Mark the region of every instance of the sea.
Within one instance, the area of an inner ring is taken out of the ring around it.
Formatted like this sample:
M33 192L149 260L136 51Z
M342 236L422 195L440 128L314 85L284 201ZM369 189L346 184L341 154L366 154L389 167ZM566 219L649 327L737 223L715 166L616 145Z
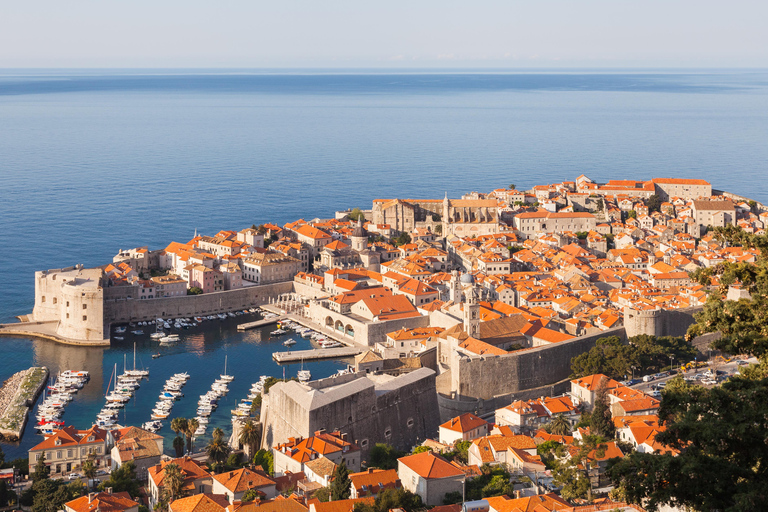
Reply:
M520 188L574 179L582 173L597 181L661 177L702 178L723 189L764 202L768 201L768 70L573 70L567 71L429 70L5 70L0 72L0 323L33 309L33 271L77 264L92 266L108 263L119 250L146 245L157 250L172 241L185 242L197 233L211 235L223 229L239 229L261 223L332 217L335 211L354 207L369 208L375 198L457 198L470 191L486 192L513 184ZM236 378L223 405L213 414L208 434L216 425L231 433L229 412L261 375L295 377L297 364L283 368L272 361L271 353L287 349L266 330L237 333L239 318L206 323L182 333L183 341L154 360L158 347L145 336L129 337L107 348L68 347L42 340L0 337L0 381L31 365L47 365L51 370L86 369L93 378L66 409L65 422L87 429L104 402L107 384L115 369L132 368L135 340L137 365L151 371L120 420L129 425L145 422L167 376L185 370L192 376L171 416L192 417L197 399L225 369ZM42 438L28 427L20 443L1 445L8 459L22 456ZM315 379L335 373L350 361L307 362ZM162 433L170 454L172 436L167 421ZM310 346L300 338L294 350Z

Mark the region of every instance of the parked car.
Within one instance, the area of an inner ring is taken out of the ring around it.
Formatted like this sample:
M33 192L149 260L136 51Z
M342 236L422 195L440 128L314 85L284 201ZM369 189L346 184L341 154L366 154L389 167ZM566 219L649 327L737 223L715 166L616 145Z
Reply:
M81 476L79 474L75 473L71 473L68 475L68 479L71 480L76 480L81 478Z
M661 396L661 392L657 390L655 390L651 392L648 395L654 398L660 398Z
M749 364L748 362L743 360L739 360L737 363L738 366L744 366Z
M626 385L629 386L631 386L639 383L642 381L639 379L632 379L628 380Z
M655 379L654 375L647 375L643 377L643 382L650 382L654 380Z

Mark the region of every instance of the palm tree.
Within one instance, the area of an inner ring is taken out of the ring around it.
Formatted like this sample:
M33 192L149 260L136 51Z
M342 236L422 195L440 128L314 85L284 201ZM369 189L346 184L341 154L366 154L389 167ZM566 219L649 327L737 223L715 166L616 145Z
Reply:
M172 420L170 426L172 431L174 431L178 436L182 432L186 431L187 419L182 417L177 417Z
M223 431L220 427L217 427L213 430L212 435L213 439L219 440L223 440L224 436L224 432Z
M243 445L246 457L250 458L253 454L260 440L258 434L258 430L252 420L248 420L242 427L239 437L239 442Z
M194 418L187 420L187 423L185 432L187 440L187 450L190 454L192 452L193 440L195 432L199 426L198 420Z
M175 451L177 457L183 456L184 452L185 442L183 436L177 435L173 440L173 447Z
M216 463L221 463L225 461L230 451L228 444L223 439L223 432L219 435L214 435L212 439L207 446L206 449L209 459Z
M572 429L571 425L567 418L563 414L559 414L553 418L549 425L551 434L567 436L571 433Z
M164 470L165 474L163 481L164 486L170 495L170 501L173 501L180 496L184 481L184 476L180 467L176 464L172 463L165 466Z
M90 489L93 480L97 474L97 470L94 464L93 459L91 455L89 455L88 459L83 463L82 468L83 475L87 478L87 488Z

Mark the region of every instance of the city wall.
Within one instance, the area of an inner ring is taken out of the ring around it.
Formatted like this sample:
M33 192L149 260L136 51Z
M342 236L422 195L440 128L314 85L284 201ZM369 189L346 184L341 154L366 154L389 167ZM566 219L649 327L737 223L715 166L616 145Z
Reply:
M631 335L644 334L631 318L629 328L622 327L550 345L521 350L500 356L476 356L470 357L453 352L450 375L450 393L440 394L441 417L445 418L457 411L485 413L509 404L514 400L562 393L568 390L569 377L571 373L571 359L591 349L599 338L617 336L624 341ZM679 310L660 310L649 319L644 316L640 325L646 334L661 336L683 336L694 321L693 314L699 311L700 307ZM448 378L442 375L440 380Z
M138 300L134 299L116 299L104 298L104 318L106 333L110 324L137 321L153 320L159 317L170 318L189 317L219 313L248 308L267 303L281 294L293 292L293 281L288 281L260 286L254 286L233 290L197 295Z

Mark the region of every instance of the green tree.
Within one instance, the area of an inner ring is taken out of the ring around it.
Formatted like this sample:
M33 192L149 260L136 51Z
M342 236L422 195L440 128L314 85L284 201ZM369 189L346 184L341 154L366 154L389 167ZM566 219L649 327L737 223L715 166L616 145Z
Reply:
M512 190L516 190L516 185L513 183L509 185L509 189Z
M97 469L94 463L94 457L90 453L87 459L82 466L82 474L86 477L87 481L87 487L90 489L93 480L97 474Z
M635 210L630 210L627 214L627 216L628 220L630 218L635 219L637 218L637 214Z
M193 447L193 443L195 435L195 432L199 426L199 422L196 418L192 418L187 420L185 429L186 443L187 452L192 453Z
M201 288L197 287L190 287L187 291L187 295L198 295L203 294L203 290Z
M111 487L114 492L127 492L133 497L138 497L140 486L137 478L134 461L129 461L124 463L119 467L111 472L109 478L101 483L98 488L101 492Z
M243 495L241 499L242 502L250 502L260 497L261 492L255 489L248 489Z
M571 422L562 414L557 414L548 425L548 431L552 434L565 436L566 435L570 435L572 431Z
M32 476L33 483L41 480L45 480L49 478L50 469L45 463L45 452L43 451L40 456L35 465L35 470Z
M330 486L331 496L332 501L348 499L351 493L351 482L348 470L344 462L339 463L336 467L333 474L333 479Z
M253 421L249 420L243 425L240 434L239 441L246 449L246 455L250 457L255 451L260 441L258 429Z
M252 402L250 410L250 415L252 416L256 416L256 414L260 411L262 404L262 396L263 395L259 394L252 400Z
M0 483L0 507L4 507L16 501L17 497L16 493L8 488L5 481L3 479Z
M372 467L382 469L397 469L398 466L397 459L405 455L407 453L399 451L390 445L378 443L369 451L369 460L368 467Z
M163 481L163 485L169 496L169 502L173 502L177 498L181 497L182 490L184 482L184 477L180 467L176 463L172 463L165 466L164 471L165 475Z
M253 458L253 464L257 466L261 466L262 468L267 474L272 475L274 470L274 462L272 452L263 449L259 449L256 453Z
M598 458L604 457L607 446L601 436L592 434L584 436L581 440L575 440L572 446L577 449L568 458L564 458L556 462L552 472L554 481L557 485L562 486L561 493L562 497L568 500L585 499L592 502L592 486L588 472L597 467L597 460L590 459L589 455L594 451Z
M184 449L185 445L184 438L178 435L173 438L173 447L175 451L176 457L181 457L184 453Z
M443 505L449 505L458 504L462 503L463 499L462 493L458 491L454 491L452 492L446 493L443 499Z
M360 219L365 220L365 216L364 212L361 211L360 208L354 207L351 211L347 216L349 220L353 221L357 221Z
M596 391L594 404L591 416L590 427L590 433L594 435L598 435L608 439L613 439L615 436L615 427L613 422L611 413L607 387L605 378L600 383Z
M321 502L326 502L330 501L330 487L323 487L315 491L313 497L317 499Z
M601 212L604 211L605 204L604 203L604 199L601 197L600 196L597 200L597 210Z
M629 502L642 503L646 510L656 510L663 504L700 510L742 511L763 509L768 492L768 445L765 441L768 430L768 378L751 379L735 377L712 389L697 386L681 389L665 389L659 412L659 418L667 418L664 431L657 434L656 440L679 453L658 454L634 452L608 467L608 473L615 485L624 487Z
M662 201L661 197L654 193L645 200L645 204L648 208L649 212L659 212L661 207Z
M178 435L186 431L187 419L182 417L177 417L172 419L170 425L172 431Z
M230 452L230 448L226 441L225 441L223 432L220 428L216 428L213 432L212 438L206 447L206 452L210 460L211 460L215 463L220 463L226 460Z
M395 245L400 246L408 244L411 242L411 237L408 232L403 232L393 239Z
M84 489L82 482L77 481L67 484L62 481L53 481L49 479L44 479L34 483L32 488L33 496L32 512L56 512L64 508L65 503L83 495Z
M431 448L430 448L426 446L419 446L415 447L412 453L415 454L431 451Z

